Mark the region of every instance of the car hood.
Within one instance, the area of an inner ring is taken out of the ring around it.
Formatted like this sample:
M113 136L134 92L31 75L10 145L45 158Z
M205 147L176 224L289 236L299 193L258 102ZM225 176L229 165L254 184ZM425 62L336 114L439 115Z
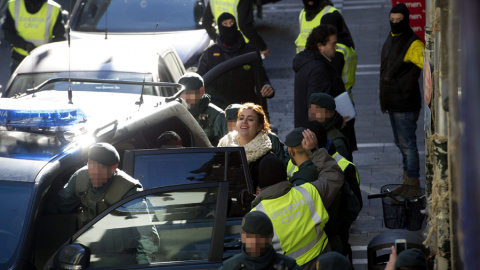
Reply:
M195 56L199 56L210 43L211 41L206 31L202 29L203 30L195 30L171 32L151 33L108 33L107 38L110 40L114 40L124 44L128 44L132 43L139 44L169 44L174 47L182 61L186 67L187 67L197 63L189 63L193 60L196 60ZM71 31L71 39L105 39L105 33Z

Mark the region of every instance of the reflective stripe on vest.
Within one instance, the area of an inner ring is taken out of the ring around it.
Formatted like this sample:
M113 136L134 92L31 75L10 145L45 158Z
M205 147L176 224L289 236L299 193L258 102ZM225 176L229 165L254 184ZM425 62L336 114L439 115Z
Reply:
M316 187L309 183L294 187L287 193L280 198L264 200L259 204L252 211L258 210L267 214L271 219L274 229L274 235L272 241L272 245L277 252L296 259L297 264L303 265L318 256L324 249L328 242L328 239L324 231L324 227L329 218L328 214L324 206Z
M27 11L23 0L18 1L10 0L9 5L9 10L15 22L15 26L19 36L27 41L31 42L36 46L42 45L48 43L53 37L53 27L60 13L60 6L56 3L52 1L45 2L37 13L31 14ZM13 50L22 55L28 55L28 51L17 47L13 47Z
M335 11L339 11L334 7L329 5L326 5L315 17L315 18L310 21L307 21L305 17L305 10L303 9L300 13L299 18L300 32L296 40L295 39L295 43L297 47L297 54L305 49L307 39L313 29L314 28L320 25L322 16L327 13L331 13Z
M211 0L210 3L211 10L213 15L215 19L215 24L216 22L217 24L218 18L222 13L227 12L233 15L235 18L236 23L239 31L241 32L238 21L238 12L237 8L238 6L239 0ZM247 37L242 33L246 43L250 42L249 41ZM218 26L217 28L217 34L218 32Z
M293 175L294 173L298 171L298 166L294 165L291 159L290 159L287 166L287 179L290 179Z
M345 158L337 152L332 156L335 159L340 168L341 168L342 172L350 165L352 165L355 169L356 177L358 185L359 183L359 177L358 172L355 165L351 162Z
M355 82L355 75L357 63L357 56L353 48L347 46L343 44L338 43L336 44L338 48L337 50L336 50L344 55L344 66L342 72L342 79L344 83L347 90L350 90ZM353 97L350 92L350 94L352 99L354 98Z

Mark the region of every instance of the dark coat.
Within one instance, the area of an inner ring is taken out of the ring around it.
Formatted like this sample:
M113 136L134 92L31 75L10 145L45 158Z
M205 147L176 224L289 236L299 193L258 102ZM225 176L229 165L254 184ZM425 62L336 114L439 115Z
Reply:
M296 55L293 61L293 68L295 72L294 99L294 106L295 110L294 115L294 119L295 127L299 127L304 122L308 120L309 97L314 93L327 93L334 97L346 91L344 84L336 69L331 64L329 60L318 51L305 50Z
M260 57L260 52L252 45L245 43L239 32L238 42L235 46L228 47L220 41L220 37L217 38L217 43L210 46L205 50L200 58L197 73L202 76L217 65L232 58L251 52L256 52L259 56L258 60L253 65L245 65L238 67L226 72L209 85L206 86L206 91L211 97L211 102L223 109L229 105L235 103L240 103L251 102L262 105L265 109L266 99L261 97L260 92L261 88L266 84L270 84L267 74L263 66L263 62Z

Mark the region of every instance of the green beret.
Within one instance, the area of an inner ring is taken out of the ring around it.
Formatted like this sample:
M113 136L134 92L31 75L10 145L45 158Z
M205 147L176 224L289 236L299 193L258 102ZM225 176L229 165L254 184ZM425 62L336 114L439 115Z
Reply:
M403 251L399 254L395 263L396 268L413 266L426 267L426 259L425 254L419 249L415 248L411 248Z
M310 104L314 104L319 106L322 108L324 108L332 111L336 109L336 106L334 98L330 95L325 93L315 93L310 96Z
M352 267L348 258L337 252L333 251L331 252L327 252L323 254L320 255L317 260L317 269L320 270L348 270L352 269Z
M301 127L293 129L289 134L287 134L284 144L288 146L289 147L295 147L301 144L304 138L302 132L307 129Z
M244 217L242 221L242 230L250 234L258 234L262 236L271 236L273 233L273 225L269 217L265 213L258 211L254 211L247 213Z
M187 90L198 90L205 85L202 77L199 74L191 72L188 72L183 75L178 82L180 84L184 85L186 91Z
M88 158L91 160L95 161L106 166L112 166L118 164L120 160L120 157L116 149L111 145L107 143L96 143L89 148Z
M243 106L240 104L229 104L225 110L225 114L227 121L230 120L235 120L236 122L238 115L238 110Z

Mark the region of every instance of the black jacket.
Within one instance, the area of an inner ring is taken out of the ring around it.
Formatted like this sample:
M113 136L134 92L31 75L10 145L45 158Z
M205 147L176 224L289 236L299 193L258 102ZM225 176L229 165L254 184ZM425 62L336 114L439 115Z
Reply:
M399 36L395 36L389 35L382 48L380 78L380 100L382 110L397 112L404 112L417 111L421 109L421 97L418 79L421 73L421 69L412 63L403 61L406 53L413 42L419 38L414 33L409 31Z
M239 0L237 8L237 12L238 16L237 20L237 24L241 31L249 40L249 44L251 44L261 51L267 50L267 46L265 42L255 29L253 23L254 25L253 5L252 0ZM214 17L210 5L209 1L203 13L203 24L205 28L211 39L215 41L217 39L217 35L216 30L213 26L214 21Z
M261 87L266 84L270 84L267 74L263 66L263 62L257 49L252 45L245 43L239 32L237 45L229 47L222 43L219 36L217 39L217 43L210 46L205 50L200 58L197 73L202 76L217 65L227 60L246 53L255 52L259 55L258 60L253 65L245 65L238 67L226 72L209 85L206 86L206 91L211 97L211 102L224 110L229 104L238 103L253 102L262 105L266 110L266 100L260 96Z
M294 119L295 127L299 127L300 125L308 120L309 97L314 93L327 93L334 97L337 96L345 91L345 87L341 78L336 70L331 64L329 60L318 51L314 51L306 49L295 56L293 63L293 68L295 72L294 97L294 106L295 110L294 115Z

